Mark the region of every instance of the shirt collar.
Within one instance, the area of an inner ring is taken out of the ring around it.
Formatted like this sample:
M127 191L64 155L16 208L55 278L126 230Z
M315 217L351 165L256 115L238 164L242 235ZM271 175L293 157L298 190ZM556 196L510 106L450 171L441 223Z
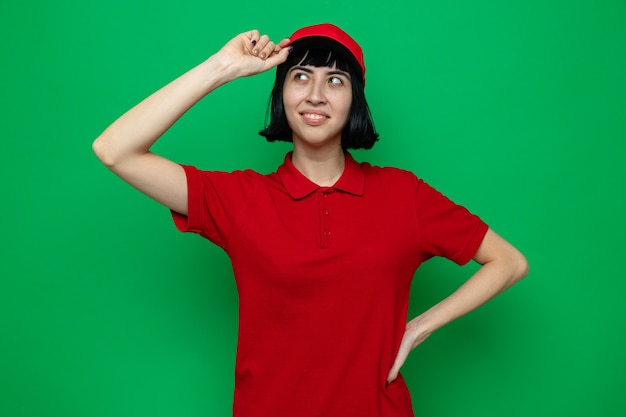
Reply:
M278 169L278 174L283 184L290 195L294 199L301 199L309 195L320 188L329 188L327 187L321 187L308 179L294 166L291 160L292 151L285 156L284 163ZM358 196L362 196L364 191L364 174L359 163L354 160L350 153L345 152L345 166L342 175L332 188L340 190Z

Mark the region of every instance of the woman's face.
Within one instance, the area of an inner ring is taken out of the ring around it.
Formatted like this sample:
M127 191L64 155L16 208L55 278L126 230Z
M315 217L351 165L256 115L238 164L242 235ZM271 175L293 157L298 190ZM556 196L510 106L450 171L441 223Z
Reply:
M293 133L294 147L304 145L315 147L322 147L328 145L340 145L342 132L348 120L352 101L352 91L350 75L346 72L332 67L321 67L296 65L287 72L283 90L283 103L288 123Z

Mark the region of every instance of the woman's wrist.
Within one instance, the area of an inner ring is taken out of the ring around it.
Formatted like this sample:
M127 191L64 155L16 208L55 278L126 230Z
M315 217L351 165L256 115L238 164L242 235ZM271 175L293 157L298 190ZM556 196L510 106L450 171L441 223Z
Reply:
M225 59L218 52L210 57L195 68L191 70L197 74L197 78L205 95L217 88L239 77L238 76L236 69Z
M220 50L213 55L203 63L206 67L207 74L210 74L213 79L220 85L222 85L234 80L242 76L242 71L225 51Z
M435 305L412 320L406 325L415 328L421 334L427 337L438 329L442 327L450 321L444 311L442 310L440 305Z

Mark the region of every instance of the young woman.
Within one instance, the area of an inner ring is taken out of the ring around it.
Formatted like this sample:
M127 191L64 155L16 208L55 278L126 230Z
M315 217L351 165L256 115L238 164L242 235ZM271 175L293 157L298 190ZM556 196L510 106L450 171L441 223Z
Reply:
M409 353L437 329L481 305L527 275L525 256L490 229L482 220L440 194L410 172L355 162L347 149L371 148L377 139L364 93L365 69L361 48L350 36L334 25L323 24L303 28L276 44L255 30L238 35L210 58L139 103L105 130L92 147L104 164L134 187L171 209L174 221L179 230L198 233L223 248L231 258L240 300L240 320L233 414L242 417L347 417L404 417L413 415L409 392L399 372ZM270 124L260 133L269 140L293 141L293 149L275 173L264 175L248 170L226 173L181 166L149 151L153 143L193 105L216 88L239 77L261 73L276 67L276 80L272 95ZM410 282L419 264L434 256L444 256L462 265L472 259L483 266L452 295L406 323Z

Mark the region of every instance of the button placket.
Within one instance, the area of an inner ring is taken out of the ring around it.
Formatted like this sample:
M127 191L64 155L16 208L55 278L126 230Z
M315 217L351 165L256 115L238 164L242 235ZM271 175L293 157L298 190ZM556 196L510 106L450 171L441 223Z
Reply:
M330 213L329 206L330 194L335 190L331 189L322 189L319 194L320 221L320 229L321 237L320 235L321 248L328 248L330 245L332 233L330 226Z

